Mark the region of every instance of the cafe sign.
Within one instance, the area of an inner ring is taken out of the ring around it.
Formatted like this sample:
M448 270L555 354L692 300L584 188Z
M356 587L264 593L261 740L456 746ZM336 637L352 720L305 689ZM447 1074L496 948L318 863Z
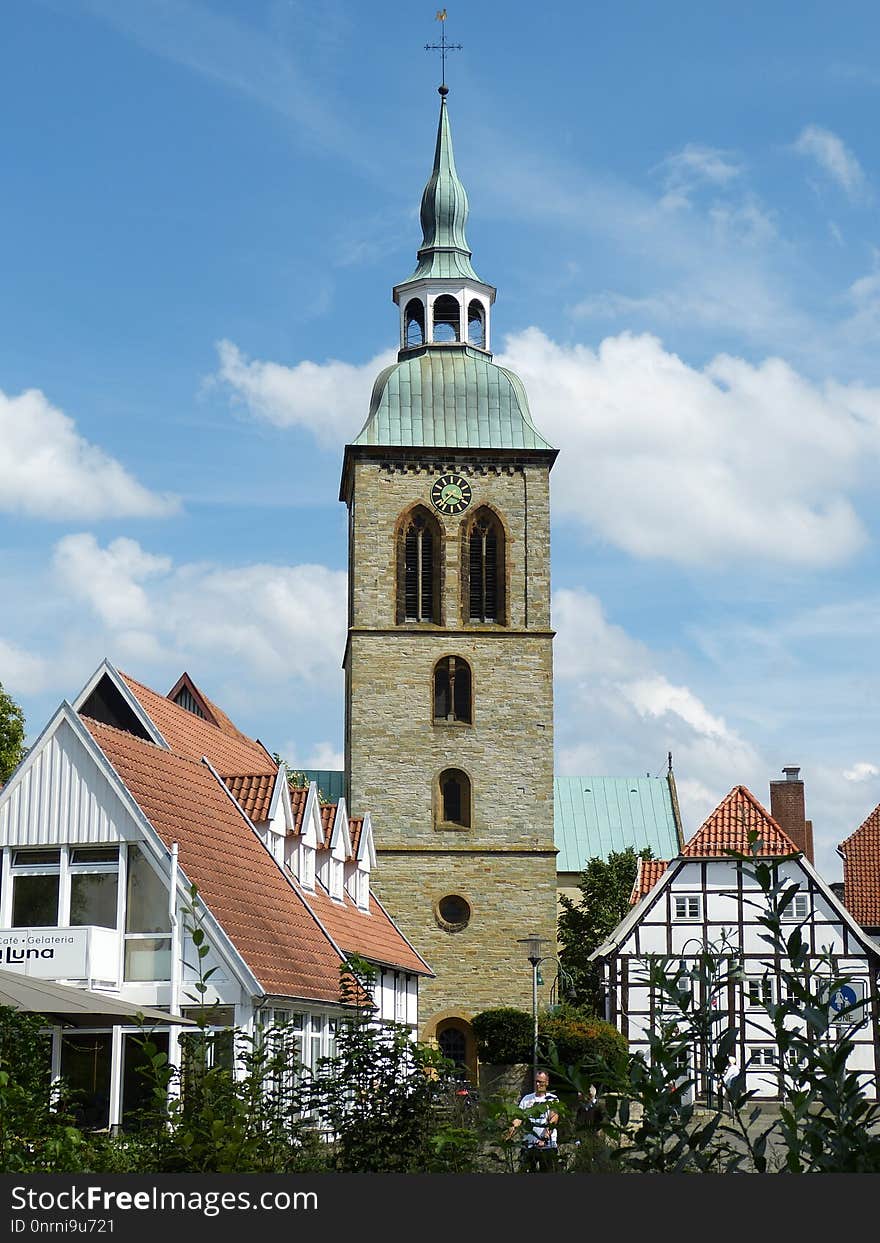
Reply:
M24 928L0 931L0 965L5 970L18 971L25 975L46 979L85 979L89 977L89 927L67 928Z

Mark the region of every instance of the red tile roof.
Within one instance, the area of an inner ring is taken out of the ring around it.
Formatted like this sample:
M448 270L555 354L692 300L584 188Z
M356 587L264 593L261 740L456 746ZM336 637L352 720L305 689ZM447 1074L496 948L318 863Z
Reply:
M176 755L130 734L84 717L84 723L166 846L178 841L180 866L188 879L198 887L200 898L225 931L267 994L338 1002L340 957L315 921L300 893L288 880L205 763L186 756Z
M689 857L721 857L729 850L749 854L748 834L752 830L758 831L759 839L758 854L762 856L780 856L797 853L797 847L783 831L777 822L746 787L740 785L732 789L684 847L682 854Z
M634 905L651 890L670 865L668 861L639 858L637 873L630 899L630 905Z
M268 819L271 801L275 786L276 778L267 774L262 775L228 776L222 774L226 785L244 811L253 822L258 823Z
M302 830L303 818L308 795L308 788L289 786L290 795L293 820L293 832L299 834Z
M352 846L352 852L353 858L357 856L363 825L363 818L358 818L352 817L349 821L349 829Z
M841 844L840 851L843 857L844 889L844 903L857 922L867 927L880 927L880 805L874 809L857 830Z
M229 722L229 728L214 724L183 708L125 674L120 674L125 683L163 736L173 752L199 760L205 755L218 771L223 774L276 775L277 766L263 746L258 742L241 733ZM216 709L211 705L212 714Z
M359 909L346 892L342 904L333 901L318 882L314 895L303 890L304 897L337 946L346 953L357 953L372 961L414 973L432 975L429 967L407 941L380 904L371 894L369 913Z

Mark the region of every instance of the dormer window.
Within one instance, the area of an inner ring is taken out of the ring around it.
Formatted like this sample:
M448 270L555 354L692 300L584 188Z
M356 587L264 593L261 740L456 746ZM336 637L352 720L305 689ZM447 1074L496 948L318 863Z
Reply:
M323 886L329 891L330 887L330 865L331 861L329 853L326 849L321 851L321 856L317 863L317 876Z
M435 300L433 307L433 333L432 340L436 343L445 343L460 341L460 329L461 309L457 300L450 295L442 295Z
M329 890L332 898L341 902L343 899L343 888L344 868L343 861L335 858L331 857L330 862Z
M369 910L369 874L359 868L356 873L356 902L358 907L363 910Z
M303 887L311 891L315 889L315 850L302 839L298 851L298 866L297 871L298 879Z

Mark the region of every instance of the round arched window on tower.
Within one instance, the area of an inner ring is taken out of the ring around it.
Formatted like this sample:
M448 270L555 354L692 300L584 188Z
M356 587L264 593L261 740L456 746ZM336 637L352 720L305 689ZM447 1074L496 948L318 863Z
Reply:
M469 923L471 916L471 907L465 898L456 894L449 894L439 900L435 908L435 914L438 924L447 931L454 932L464 929Z

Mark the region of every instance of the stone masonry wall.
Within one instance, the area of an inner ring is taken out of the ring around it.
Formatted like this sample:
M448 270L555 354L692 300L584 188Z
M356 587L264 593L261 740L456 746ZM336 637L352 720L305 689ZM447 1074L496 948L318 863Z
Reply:
M492 1005L531 1007L531 970L518 939L534 933L547 939L547 952L555 951L556 869L553 839L553 702L550 616L549 461L500 451L492 464L461 454L414 450L410 464L389 464L377 448L374 460L355 460L351 482L350 634L346 659L346 751L351 808L371 813L379 862L372 878L378 896L438 976L420 988L422 1025L444 1011L467 1017ZM402 515L418 502L434 513L443 532L441 624L397 623L397 533ZM462 614L461 587L462 524L483 504L494 510L505 528L506 625L471 624ZM438 659L449 654L466 658L473 675L473 724L433 721L433 670ZM473 814L470 828L437 827L437 779L443 768L462 768L472 780ZM433 480L450 469L467 476L473 491L471 506L458 517L438 515L429 500ZM466 928L452 932L436 918L436 902L453 892L467 899L473 914ZM556 967L548 961L542 998L545 1002Z
M531 1012L532 976L524 948L517 940L534 933L546 939L545 952L555 954L556 879L554 854L525 856L513 854L391 854L382 854L371 878L377 893L407 937L416 945L438 978L420 983L420 1018L424 1027L438 1013L453 1011L468 1019L482 1010L499 1006L513 1006ZM452 892L464 897L472 907L471 923L459 932L446 932L433 915L438 899ZM539 1005L546 1005L557 968L552 959L541 967L545 983L539 990Z

